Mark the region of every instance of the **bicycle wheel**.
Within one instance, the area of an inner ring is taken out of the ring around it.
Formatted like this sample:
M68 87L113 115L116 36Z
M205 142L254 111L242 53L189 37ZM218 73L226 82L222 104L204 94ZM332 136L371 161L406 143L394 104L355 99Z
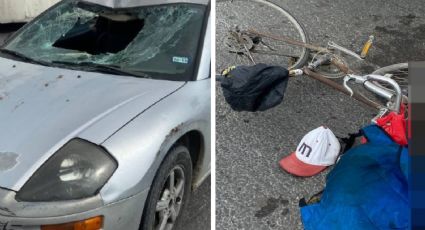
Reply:
M236 65L251 65L255 63L266 63L272 65L278 65L289 69L300 68L306 63L309 56L309 50L301 46L290 45L284 42L273 39L268 36L256 35L249 34L243 32L249 30L271 35L276 36L284 36L297 41L308 43L308 38L304 28L289 12L271 1L265 0L217 0L217 27L216 31L217 43L217 69L221 70L229 66Z
M403 95L406 100L408 96L408 63L397 63L399 64L395 64L388 66L383 67L374 71L373 74L381 75L383 76L386 74L392 74L391 78L396 81L399 85L401 89ZM391 86L378 82L372 82L375 84L391 92L394 92Z

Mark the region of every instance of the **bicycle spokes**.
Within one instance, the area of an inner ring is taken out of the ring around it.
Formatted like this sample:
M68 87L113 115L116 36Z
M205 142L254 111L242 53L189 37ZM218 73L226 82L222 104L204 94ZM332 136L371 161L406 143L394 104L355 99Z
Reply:
M269 37L253 34L248 31L253 30L276 35L283 35L304 43L308 43L306 34L302 27L287 11L275 4L265 0L225 0L217 2L217 61L217 68L222 69L230 65L249 65L255 63L267 63L271 65L277 65L289 68L299 68L304 65L308 57L308 50L304 47L296 46L275 40Z

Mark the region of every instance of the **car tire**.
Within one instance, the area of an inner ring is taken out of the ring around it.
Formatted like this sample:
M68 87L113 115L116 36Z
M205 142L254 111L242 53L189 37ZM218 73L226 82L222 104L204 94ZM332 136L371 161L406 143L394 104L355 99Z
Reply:
M142 220L139 230L154 230L163 229L170 230L177 222L181 213L190 197L192 176L192 163L189 151L185 146L180 145L172 148L166 156L158 170L151 186L149 194L145 204ZM171 174L173 173L174 185L175 189L170 189ZM165 218L167 218L165 228L158 228L163 223ZM182 196L179 192L178 194L179 185L183 190ZM183 177L183 183L181 180ZM172 192L169 190L175 190Z

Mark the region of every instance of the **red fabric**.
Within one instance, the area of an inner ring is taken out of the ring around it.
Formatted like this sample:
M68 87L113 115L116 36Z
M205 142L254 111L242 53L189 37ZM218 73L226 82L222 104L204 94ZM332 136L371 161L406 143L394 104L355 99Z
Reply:
M377 125L383 128L392 138L395 142L403 146L408 144L406 133L406 120L404 116L405 112L405 107L402 105L401 109L399 114L392 112L385 116L377 120Z
M287 156L285 157L279 161L279 166L280 164L281 168L290 173L297 176L306 177L312 176L317 174L327 168L326 166L320 166L307 164L303 162L297 158L295 152L294 152Z

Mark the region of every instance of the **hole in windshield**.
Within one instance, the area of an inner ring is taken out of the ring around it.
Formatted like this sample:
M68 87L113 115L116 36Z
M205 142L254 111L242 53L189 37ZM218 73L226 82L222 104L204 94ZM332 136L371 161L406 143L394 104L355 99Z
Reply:
M144 20L133 16L120 14L112 14L108 15L102 15L89 20L83 24L79 18L71 30L53 44L54 47L74 50L83 51L95 55L105 53L116 53L125 49L135 38L140 32L144 25Z
M26 26L6 45L6 49L17 52L32 59L50 63L74 63L68 67L91 71L87 65L79 65L77 64L92 63L98 65L112 66L133 73L145 73L153 78L183 81L191 80L194 73L201 36L206 7L202 5L186 3L147 6L125 9L113 9L80 1L63 1L36 20Z

